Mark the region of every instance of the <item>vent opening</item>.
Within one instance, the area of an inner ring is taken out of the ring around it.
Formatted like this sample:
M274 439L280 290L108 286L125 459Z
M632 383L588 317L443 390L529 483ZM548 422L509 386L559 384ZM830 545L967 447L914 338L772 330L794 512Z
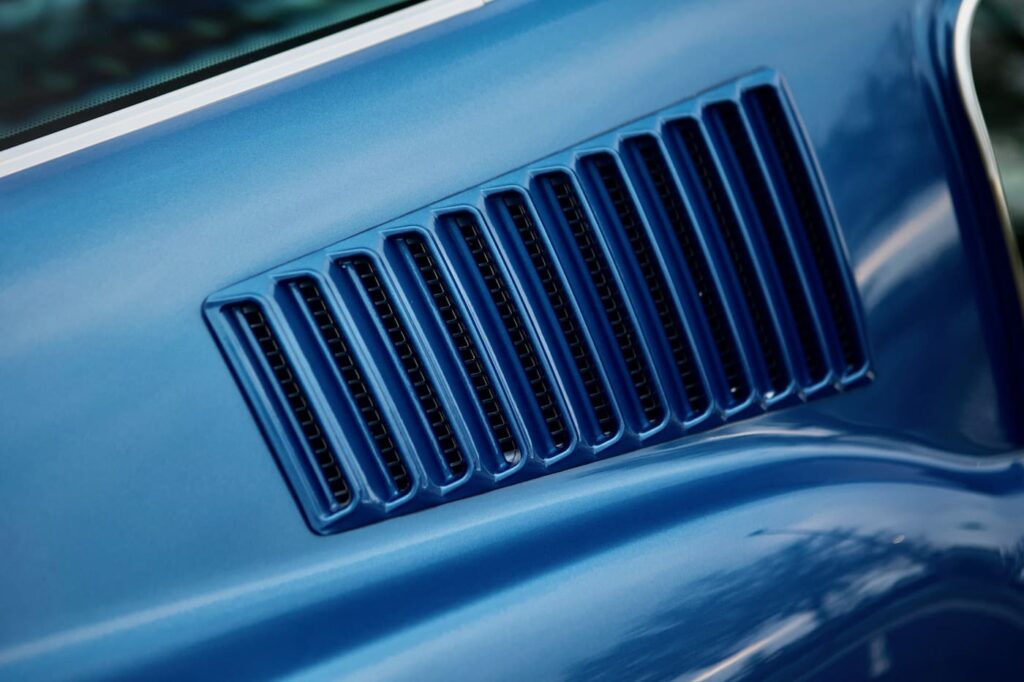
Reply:
M362 284L369 298L370 302L394 348L441 453L444 463L451 478L460 478L467 471L467 461L450 423L447 413L438 396L435 388L424 367L423 362L410 340L410 336L399 316L370 258L358 256L339 260L339 267L352 269Z
M686 334L683 322L670 292L668 284L633 200L630 196L624 178L611 154L598 154L586 159L585 166L595 171L599 183L636 260L668 345L691 415L700 415L710 406L710 400L705 390L694 359L694 353Z
M611 329L613 337L624 363L647 427L652 426L662 418L664 412L656 386L641 350L639 335L634 327L624 300L588 218L585 214L574 186L565 173L551 173L542 177L542 182L550 191L555 204L575 244Z
M743 180L735 185L746 192L749 202L753 207L769 248L776 273L781 284L800 348L798 355L804 361L810 383L818 383L827 376L828 370L805 287L800 278L799 269L787 240L778 210L769 190L768 181L758 160L756 152L737 106L732 103L720 103L708 108L712 121L717 121L724 135L723 142L736 161Z
M766 147L772 150L784 180L779 183L788 192L797 214L812 255L837 335L845 373L853 373L863 365L865 360L851 305L846 293L841 274L841 265L831 240L829 227L801 154L795 132L787 119L783 104L775 88L763 86L752 89L744 99L752 103L755 114L759 113L768 137Z
M482 280L486 291L497 312L529 385L555 452L563 451L571 443L571 436L556 399L554 391L545 373L542 363L493 255L481 232L476 218L464 211L447 216L463 240Z
M783 393L790 383L786 365L764 294L764 290L759 281L749 252L744 241L736 215L730 205L722 180L715 166L698 120L686 118L669 124L683 144L692 167L692 172L723 238L738 284L751 320L767 374L771 394Z
M331 357L349 392L371 437L380 460L384 464L390 482L394 488L393 494L400 496L410 491L412 480L401 457L390 429L382 414L361 370L353 357L343 334L326 303L319 286L310 278L299 278L294 284L315 323L323 341L329 350Z
M727 391L726 402L730 407L744 402L749 394L750 387L734 336L728 322L722 298L711 274L709 266L699 244L696 233L657 141L649 135L631 139L628 144L635 152L642 173L651 184L663 217L681 251L695 289L696 297L704 314L719 359Z
M432 299L438 313L466 371L476 397L482 409L488 426L504 462L512 466L521 459L521 451L515 440L508 417L495 389L491 378L434 259L423 238L417 234L403 236L401 240L404 244Z
M345 507L352 499L351 489L338 460L309 401L279 343L259 306L251 301L235 306L235 310L248 328L266 362L300 429L303 438L319 469L320 475L335 503Z
M618 429L617 419L604 383L575 311L563 286L533 217L520 193L508 192L496 197L514 227L536 273L567 345L581 381L598 428L600 439L604 440L613 435Z

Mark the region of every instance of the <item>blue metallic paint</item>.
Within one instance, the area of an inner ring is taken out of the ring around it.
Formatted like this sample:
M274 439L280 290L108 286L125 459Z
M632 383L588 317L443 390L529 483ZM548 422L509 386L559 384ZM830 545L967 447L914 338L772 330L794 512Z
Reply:
M1024 497L1012 330L1017 322L993 296L990 232L979 190L964 182L976 164L948 89L952 76L941 50L956 5L932 0L764 3L759 1L497 0L482 10L157 126L0 180L0 452L0 541L8 554L0 581L0 676L9 678L329 676L411 678L765 676L828 675L830 660L854 680L883 658L894 664L935 653L932 627L874 642L897 622L940 608L948 642L966 641L976 628L1005 644L1004 656L944 670L1011 675L1019 666ZM861 390L329 538L310 534L203 320L199 306L209 292L423 206L764 65L779 70L790 85L832 196L864 305L877 379Z

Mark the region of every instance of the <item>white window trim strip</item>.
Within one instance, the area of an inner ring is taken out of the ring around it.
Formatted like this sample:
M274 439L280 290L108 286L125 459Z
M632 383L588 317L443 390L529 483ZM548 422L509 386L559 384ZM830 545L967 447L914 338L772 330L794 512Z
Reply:
M973 23L980 0L963 0L956 16L954 30L954 65L960 93L983 163L1001 225L1011 267L1018 300L1024 313L1024 269L1011 222L994 152L975 88L971 62L970 40Z
M393 39L485 5L492 0L428 0L423 2L224 73L24 143L0 152L0 179L7 176L124 135L156 124Z

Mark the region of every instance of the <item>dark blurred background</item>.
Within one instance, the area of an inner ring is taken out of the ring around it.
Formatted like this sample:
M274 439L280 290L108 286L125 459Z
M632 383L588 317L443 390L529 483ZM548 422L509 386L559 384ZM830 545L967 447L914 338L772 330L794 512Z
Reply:
M1024 0L982 0L977 11L971 42L972 65L977 92L993 145L1000 171L1013 225L1018 237L1018 245L1024 244Z

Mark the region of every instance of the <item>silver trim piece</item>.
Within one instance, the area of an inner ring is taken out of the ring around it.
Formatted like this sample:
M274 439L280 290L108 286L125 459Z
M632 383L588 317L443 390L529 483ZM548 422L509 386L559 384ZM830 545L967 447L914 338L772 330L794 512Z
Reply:
M963 0L958 10L955 21L953 42L954 66L962 101L980 152L1001 225L1009 257L1019 304L1024 315L1024 267L1011 222L994 152L977 95L971 66L970 37L974 19L980 0Z
M0 152L0 178L158 123L329 62L483 6L492 0L426 0L426 1L196 83L44 136Z

